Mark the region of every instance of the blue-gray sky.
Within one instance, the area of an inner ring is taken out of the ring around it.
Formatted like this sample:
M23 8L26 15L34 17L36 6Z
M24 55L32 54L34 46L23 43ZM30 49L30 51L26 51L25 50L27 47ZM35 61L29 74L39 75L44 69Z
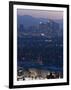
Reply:
M20 15L28 15L38 18L43 18L54 19L58 19L56 20L60 19L63 19L63 11L59 11L49 10L38 10L26 9L17 9L17 14Z

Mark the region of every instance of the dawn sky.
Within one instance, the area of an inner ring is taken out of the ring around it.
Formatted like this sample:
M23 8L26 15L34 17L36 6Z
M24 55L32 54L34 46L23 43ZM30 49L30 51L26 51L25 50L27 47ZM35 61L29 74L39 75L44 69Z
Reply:
M25 9L17 9L17 14L20 15L30 15L37 18L42 18L55 19L63 19L63 11L59 11L51 10L37 10Z

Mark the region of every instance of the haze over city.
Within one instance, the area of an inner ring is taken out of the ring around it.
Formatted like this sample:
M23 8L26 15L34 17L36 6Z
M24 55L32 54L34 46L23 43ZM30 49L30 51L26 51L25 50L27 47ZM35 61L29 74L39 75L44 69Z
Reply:
M24 16L22 15L27 15L34 16L36 18L43 18L54 19L58 20L59 19L63 19L63 11L59 11L49 10L38 10L26 9L17 9L17 15Z

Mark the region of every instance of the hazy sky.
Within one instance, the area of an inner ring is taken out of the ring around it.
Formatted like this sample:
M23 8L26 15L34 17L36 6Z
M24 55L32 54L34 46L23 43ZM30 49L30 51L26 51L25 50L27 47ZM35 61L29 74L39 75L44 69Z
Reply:
M42 18L55 19L63 19L63 11L59 11L49 10L37 10L25 9L17 9L17 14L20 15L30 15L37 18Z

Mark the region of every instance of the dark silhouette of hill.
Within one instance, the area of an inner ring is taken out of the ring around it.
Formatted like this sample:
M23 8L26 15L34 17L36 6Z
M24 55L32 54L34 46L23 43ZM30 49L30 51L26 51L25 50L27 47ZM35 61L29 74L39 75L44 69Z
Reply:
M33 25L37 25L41 22L47 22L47 19L41 18L36 18L28 15L20 16L18 14L17 19L17 21L18 25L23 24L25 28L26 28Z
M17 21L18 25L23 24L25 28L26 28L33 25L37 25L41 22L45 23L46 22L50 19L46 18L46 20L43 16L43 18L36 18L32 16L28 15L22 15L24 16L17 15ZM55 22L61 24L63 23L62 20L52 20Z
M62 20L53 20L42 18L37 18L27 15L23 15L25 16L19 16L17 17L18 31L19 35L21 31L22 35L19 36L25 35L29 35L27 36L34 35L40 36L40 33L42 36L43 32L46 36L50 37L48 36L56 36L57 35L62 36L63 32L63 25Z

